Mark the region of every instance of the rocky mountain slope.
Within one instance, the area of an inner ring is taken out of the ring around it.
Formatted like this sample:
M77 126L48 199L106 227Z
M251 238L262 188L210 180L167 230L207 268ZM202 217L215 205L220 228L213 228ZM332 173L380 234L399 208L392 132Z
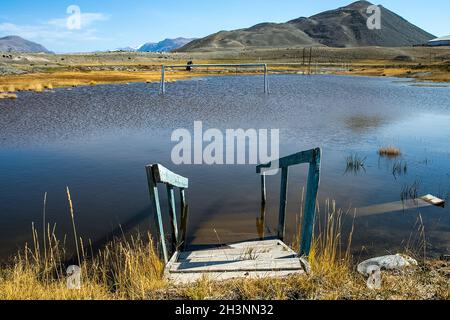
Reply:
M425 43L435 37L409 22L400 16L380 5L381 17L381 30L370 30L367 26L367 20L373 14L367 12L372 3L365 1L357 1L347 6L317 14L308 18L303 17L284 23L262 23L249 28L230 31L222 31L201 39L195 40L176 51L203 51L226 50L253 48L281 48L317 45L333 47L357 47L370 46L395 47L408 46Z

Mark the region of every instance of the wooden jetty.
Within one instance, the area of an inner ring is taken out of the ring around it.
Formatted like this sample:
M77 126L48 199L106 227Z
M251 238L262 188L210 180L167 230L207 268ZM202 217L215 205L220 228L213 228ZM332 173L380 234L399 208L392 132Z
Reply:
M166 264L165 271L165 277L169 280L176 283L192 283L205 276L214 281L219 281L238 278L282 277L294 274L301 274L307 271L308 265L305 258L309 255L312 240L316 208L316 202L320 176L320 166L321 152L319 148L298 153L257 167L256 171L261 177L262 212L265 212L266 196L266 187L265 176L275 170L281 170L281 185L278 233L278 238L218 245L212 248L207 248L199 250L185 250L188 214L188 207L185 193L189 186L188 179L170 171L159 164L155 164L146 166L150 197L153 212L157 226L157 237L161 255ZM300 252L295 252L284 243L289 167L301 164L309 164L309 168L305 206L305 213L302 228L302 237L300 245ZM165 185L169 204L170 231L170 245L171 259L166 244L167 239L165 235L158 188L160 184ZM175 195L175 189L179 190L180 197L181 223L178 228Z

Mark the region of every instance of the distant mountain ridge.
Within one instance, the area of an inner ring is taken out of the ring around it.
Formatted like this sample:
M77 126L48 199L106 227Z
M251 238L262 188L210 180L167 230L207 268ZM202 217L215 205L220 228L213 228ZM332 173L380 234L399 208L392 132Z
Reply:
M180 38L172 39L166 39L157 43L147 43L143 45L139 48L136 50L139 52L170 52L177 49L181 48L195 39L186 38L178 37Z
M8 36L0 38L0 52L12 52L35 53L52 53L43 46L39 44L22 38L18 36Z
M176 51L203 51L230 50L250 48L267 48L309 46L316 45L335 47L355 47L370 46L395 47L408 46L425 43L436 37L412 24L400 16L382 6L379 6L381 13L381 30L370 30L367 26L367 20L372 15L367 13L368 6L374 5L367 1L357 1L347 6L317 14L308 18L303 17L283 23L262 23L249 28L230 31L221 31L201 39L195 40Z

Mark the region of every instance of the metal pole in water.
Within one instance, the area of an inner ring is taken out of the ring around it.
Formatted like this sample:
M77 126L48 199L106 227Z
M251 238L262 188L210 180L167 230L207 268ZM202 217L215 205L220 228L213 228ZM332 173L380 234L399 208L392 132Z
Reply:
M268 93L269 91L268 85L268 81L267 77L268 75L268 71L267 64L265 64L264 67L264 93Z
M165 67L166 66L162 65L161 74L161 79L160 92L161 94L165 94Z

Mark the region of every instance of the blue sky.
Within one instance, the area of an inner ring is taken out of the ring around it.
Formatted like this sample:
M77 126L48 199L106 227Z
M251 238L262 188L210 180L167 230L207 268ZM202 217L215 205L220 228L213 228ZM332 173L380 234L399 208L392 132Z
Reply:
M128 46L137 46L147 42L156 42L165 38L186 37L202 37L217 31L248 27L261 22L283 22L302 16L310 16L320 12L349 4L353 0L195 0L100 0L96 1L82 0L16 0L10 1L2 0L0 7L0 36L17 35L40 43L55 52L81 52L112 49ZM401 15L411 22L438 36L450 35L450 4L448 0L410 1L412 0L374 0L374 4L380 4ZM82 15L82 27L78 30L68 30L65 24L68 15L66 11L69 5L76 5L80 7Z

